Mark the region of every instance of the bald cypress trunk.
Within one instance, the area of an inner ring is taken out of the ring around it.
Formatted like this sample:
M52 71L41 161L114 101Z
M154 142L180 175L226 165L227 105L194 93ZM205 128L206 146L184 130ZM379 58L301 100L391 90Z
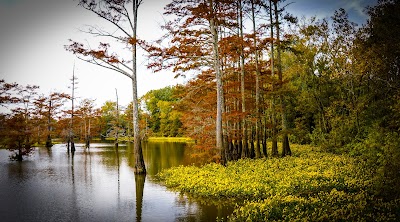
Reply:
M288 136L288 127L287 114L285 101L281 90L279 95L281 107L282 119L282 156L291 155L291 151ZM278 10L277 5L277 1L274 1L275 21L276 30L277 50L277 65L279 81L279 85L280 89L282 89L283 81L282 66L281 61L281 57L280 36L280 26Z
M214 14L214 10L213 8L214 4L213 0L209 0L209 9L211 13L211 17L209 23L212 36L213 50L214 69L216 77L217 103L216 127L216 148L219 150L221 158L221 164L225 164L226 160L225 151L225 147L223 141L223 129L222 125L223 103L223 94L222 75L220 67L219 53L218 46L218 35L217 26L215 22Z
M255 59L256 79L255 91L256 97L256 116L255 135L255 155L256 159L261 157L260 146L260 130L261 126L260 111L260 75L258 55L256 29L255 17L255 13L254 0L251 0L251 7L253 26L253 32L254 36L253 38L254 42L253 44L255 51Z
M132 76L132 80L133 102L133 119L134 141L134 145L135 165L134 170L136 174L145 174L146 170L142 151L140 134L139 121L138 103L137 88L137 48L136 43L132 45L132 70L133 68ZM138 14L139 0L133 0L133 13L134 19L133 36L132 36L136 41L137 35L136 33L137 29L137 18Z
M272 85L272 90L271 111L272 131L272 156L278 156L277 135L277 124L275 108L275 94L274 96L275 90L275 82L274 75L275 77L274 62L274 43L273 39L274 39L273 29L274 25L273 26L272 6L272 0L269 1L270 5L269 9L270 13L270 28L271 48L271 60L270 58L271 64Z

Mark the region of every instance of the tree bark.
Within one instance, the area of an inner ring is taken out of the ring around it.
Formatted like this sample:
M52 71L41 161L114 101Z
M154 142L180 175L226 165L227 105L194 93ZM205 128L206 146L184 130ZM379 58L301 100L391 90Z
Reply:
M223 130L222 125L223 103L223 93L222 74L220 69L220 65L218 45L218 33L215 21L213 5L214 5L213 0L209 0L209 7L211 15L210 22L209 20L211 33L212 35L213 49L214 65L214 69L216 74L217 94L217 104L216 127L216 148L220 151L221 159L221 163L224 165L226 162L225 152L223 142Z
M140 134L139 121L138 105L137 86L137 56L136 58L137 50L136 42L135 44L132 44L132 63L133 63L132 67L133 71L132 74L132 80L133 102L133 117L134 139L134 143L135 165L134 172L137 174L145 174L146 170L142 151ZM138 14L139 0L133 0L133 14L134 18L133 37L135 40L137 37L137 18Z
M53 143L52 145L51 132L51 109L52 107L51 98L49 102L48 115L48 128L47 126L48 133L46 143L46 147L48 148L52 147Z
M280 100L282 116L282 156L291 155L290 144L289 145L288 132L288 126L287 117L286 106L284 98L281 91L279 95ZM282 66L281 61L281 57L280 36L280 30L278 9L277 7L278 1L274 1L275 21L276 30L277 50L277 65L279 81L279 88L282 89L283 81Z
M71 111L70 130L69 136L70 138L71 148L71 152L73 153L75 152L74 135L73 128L74 110L74 99L75 81L75 76L74 72L75 68L75 62L74 65L73 69L72 86L72 99L71 97L72 103Z
M239 36L241 41L240 52L240 78L241 86L240 90L241 92L241 99L242 119L242 127L243 141L244 147L242 154L242 158L244 158L249 157L248 142L247 132L246 111L245 90L245 75L244 62L243 45L242 40L243 42L243 16L241 0L238 1L239 15Z
M253 42L254 40L255 59L256 79L256 87L255 85L256 91L256 115L255 136L255 140L256 144L255 149L255 155L256 159L261 157L260 146L260 130L261 126L260 111L260 82L260 75L258 55L256 29L255 15L254 0L251 0L251 6L253 25L253 31L254 37Z
M275 74L274 65L274 43L273 38L274 40L273 30L274 24L273 26L272 6L272 1L274 0L270 0L269 3L270 24L270 28L271 48L271 65L272 85L272 91L271 110L272 130L272 136L271 134L272 140L272 156L278 156L277 135L277 125L275 107L275 94L274 96L275 90L275 82L274 78Z

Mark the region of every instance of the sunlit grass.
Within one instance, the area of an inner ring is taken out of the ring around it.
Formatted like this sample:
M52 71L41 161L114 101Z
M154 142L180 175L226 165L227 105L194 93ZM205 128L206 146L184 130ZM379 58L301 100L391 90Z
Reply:
M188 137L150 137L149 136L148 141L153 142L185 142L190 143L194 142L194 140Z
M230 219L236 221L297 220L311 221L332 220L386 220L393 219L396 215L391 212L397 206L400 201L385 203L373 196L372 185L373 170L367 168L365 164L354 158L342 155L337 155L321 152L316 147L292 145L294 156L282 158L265 158L254 160L246 159L228 163L226 167L216 164L208 164L202 167L190 166L167 169L158 174L161 181L168 187L196 196L223 199L233 198L243 200L243 204L237 207Z

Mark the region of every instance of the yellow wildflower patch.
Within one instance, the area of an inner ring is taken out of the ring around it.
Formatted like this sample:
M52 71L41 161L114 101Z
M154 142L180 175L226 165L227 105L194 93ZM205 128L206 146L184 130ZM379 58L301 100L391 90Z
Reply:
M165 170L158 174L159 179L168 187L197 196L215 198L232 198L246 200L242 205L236 208L229 220L238 221L334 221L340 220L347 221L393 220L398 218L400 200L385 202L373 196L372 185L373 170L365 170L365 166L362 161L346 156L320 152L310 146L293 146L294 153L299 150L298 155L293 157L260 159L244 159L228 163L226 167L214 163L205 165L201 167L190 166L184 167L182 166Z

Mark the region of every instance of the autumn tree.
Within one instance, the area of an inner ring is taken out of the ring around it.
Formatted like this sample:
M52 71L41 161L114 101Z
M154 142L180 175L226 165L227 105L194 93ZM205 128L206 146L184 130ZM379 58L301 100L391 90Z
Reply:
M9 105L10 113L8 114L2 114L1 120L2 122L0 129L0 137L1 145L12 151L16 150L17 152L13 158L19 161L23 161L23 156L28 154L32 151L31 147L33 143L32 137L34 130L34 118L35 114L34 109L34 103L39 87L34 85L29 85L23 86L16 83L7 83L3 80L0 81L1 103L2 106Z
M77 114L81 117L81 121L83 122L84 131L84 135L85 147L88 148L90 147L90 141L94 134L93 133L93 128L94 123L96 120L96 115L95 104L93 99L83 99L81 101L77 111Z
M69 97L67 94L58 92L53 92L46 96L42 95L37 98L34 102L36 109L37 114L43 121L42 125L47 126L46 129L47 129L46 136L46 147L50 147L53 145L52 140L52 134L56 118L60 113L61 112L61 108Z
M111 45L108 43L100 43L98 48L94 49L77 42L73 42L65 48L76 55L82 60L116 72L126 76L131 79L132 83L133 107L134 149L134 153L136 161L135 168L135 173L139 174L146 173L141 146L139 123L138 98L137 93L137 47L138 41L137 36L138 14L138 10L143 1L141 0L80 0L78 5L93 13L111 25L117 30L108 31L95 26L90 26L86 32L94 36L99 36L111 39L129 48L131 53L130 59L123 59L116 54L111 52Z
M227 128L223 126L223 115L225 111L223 80L223 68L221 62L220 50L219 46L221 35L220 31L222 27L232 27L232 22L236 21L236 14L232 11L234 1L216 1L211 0L207 1L173 1L165 7L165 14L176 16L173 21L167 23L163 27L167 34L161 41L166 44L157 47L153 46L149 47L151 61L148 66L156 71L164 68L171 68L179 75L206 73L214 73L216 97L215 129L215 147L219 150L222 163L226 160L225 156L226 152L224 139L227 135Z

